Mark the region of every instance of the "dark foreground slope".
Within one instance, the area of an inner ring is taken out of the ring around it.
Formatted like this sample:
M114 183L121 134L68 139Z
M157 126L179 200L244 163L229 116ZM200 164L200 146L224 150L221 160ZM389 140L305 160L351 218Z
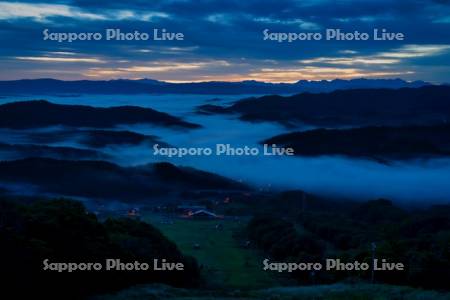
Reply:
M404 209L385 199L380 199L361 203L338 209L323 209L309 206L317 200L307 197L303 207L297 210L296 216L290 219L273 215L268 212L265 216L257 216L248 223L247 233L251 241L269 257L271 262L319 262L324 264L327 259L340 259L342 263L365 262L372 266L372 257L389 262L403 263L405 270L375 270L373 280L378 283L403 285L449 291L448 278L450 274L450 205L441 205L420 209ZM371 269L363 270L339 270L335 268L327 269L323 267L311 276L311 272L298 270L285 274L294 278L301 284L315 284L347 281L360 283L372 281ZM385 299L393 299L398 297L388 297Z
M2 249L0 258L2 281L2 298L17 299L83 299L88 295L115 291L134 284L159 282L181 287L195 287L200 281L200 273L195 260L182 254L174 243L170 241L151 225L128 219L109 219L101 223L78 202L65 200L43 201L27 206L19 206L0 198L1 217L0 242ZM153 259L164 259L171 262L182 262L186 268L182 271L122 271L106 270L105 259L119 259L123 262L131 262L138 261L153 266ZM103 266L101 270L63 272L43 270L45 258L50 263L99 263Z
M276 96L266 96L258 98L243 99L228 107L223 107L212 105L199 106L200 112L213 113L237 113L241 115L241 119L249 121L273 121L288 125L299 123L305 123L324 126L359 125L395 125L441 123L450 119L450 86L427 86L419 88L387 89L374 89L340 90L329 93L322 93L318 94L304 93L288 97Z
M33 186L39 192L82 197L123 201L146 201L165 197L169 195L181 193L184 191L226 189L247 189L244 185L217 175L189 168L177 167L168 163L159 163L138 167L131 167L127 168L103 161L81 161L59 160L44 158L30 158L21 160L0 162L0 182L6 184Z
M354 157L362 157L394 159L405 159L427 157L450 156L450 125L437 125L435 126L380 127L368 127L348 129L320 129L301 132L297 132L275 136L264 141L264 143L293 148L296 155L305 156L332 155L344 155Z
M79 127L91 127L102 128L113 127L119 124L128 124L145 123L163 126L175 126L189 129L193 129L201 126L186 122L176 117L148 108L144 108L133 106L122 106L106 108L102 108L79 105L67 105L55 104L42 100L38 101L32 101L16 102L0 105L0 127L20 129L52 126L61 125Z

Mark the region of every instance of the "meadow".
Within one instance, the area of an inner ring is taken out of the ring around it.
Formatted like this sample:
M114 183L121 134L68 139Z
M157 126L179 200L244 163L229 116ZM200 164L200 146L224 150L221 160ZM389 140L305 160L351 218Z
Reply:
M144 215L143 220L150 223L162 231L164 235L174 242L184 254L195 257L201 266L204 278L207 280L207 284L214 287L232 289L256 289L277 285L281 279L275 277L268 272L262 271L262 262L264 258L257 250L245 246L245 240L240 240L236 238L246 225L247 220L198 220L175 218L169 220L159 215L153 213ZM215 227L220 224L219 228Z

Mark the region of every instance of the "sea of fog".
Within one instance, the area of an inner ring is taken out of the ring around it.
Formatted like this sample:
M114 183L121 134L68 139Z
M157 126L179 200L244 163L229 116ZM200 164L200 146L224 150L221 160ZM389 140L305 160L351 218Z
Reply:
M399 162L384 164L374 161L341 157L295 157L253 156L187 156L180 158L170 158L154 155L151 146L123 146L103 149L114 157L116 162L122 165L136 165L159 161L169 161L178 165L189 166L223 175L258 187L263 190L301 189L311 193L333 197L366 200L382 197L400 201L406 204L450 203L450 159L439 159ZM188 131L144 125L121 126L118 128L157 136L163 141L175 147L214 147L218 144L229 144L235 147L243 146L260 147L258 142L278 134L289 132L286 128L274 123L251 123L238 120L237 116L211 115L202 115L195 112L196 105L211 104L225 105L250 95L231 96L199 95L84 95L46 96L22 96L2 98L0 103L15 101L37 99L45 99L55 103L66 104L79 104L103 107L126 105L133 105L151 108L181 117L185 120L202 125L204 128ZM70 141L58 145L81 147ZM298 130L306 130L312 127L302 126ZM5 133L0 131L0 136L5 137ZM9 134L9 138L14 139L14 135Z

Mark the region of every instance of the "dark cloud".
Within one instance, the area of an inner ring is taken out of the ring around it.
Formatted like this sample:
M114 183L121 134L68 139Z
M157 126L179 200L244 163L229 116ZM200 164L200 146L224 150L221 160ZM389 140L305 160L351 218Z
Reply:
M126 73L131 67L170 63L185 64L183 74L187 80L206 78L230 78L258 76L265 69L287 70L298 67L300 80L304 65L299 65L298 61L326 57L358 59L365 64L338 64L330 60L326 63L311 63L311 68L354 68L365 74L384 74L388 77L396 75L410 79L421 79L435 81L449 81L450 67L448 52L444 45L450 45L448 31L450 27L450 0L413 0L409 1L377 0L356 1L306 0L301 1L289 0L232 0L227 2L207 0L190 1L186 0L153 1L141 0L117 1L73 0L69 1L51 1L47 5L60 5L53 9L31 1L11 2L0 2L33 5L33 12L29 15L9 16L7 11L0 12L0 64L12 70L1 77L38 77L54 73L54 77L71 78L84 78L90 71L104 69L103 77L124 77L143 76L167 79L174 74L170 72ZM91 32L102 31L106 28L119 28L124 32L137 30L147 33L154 28L165 28L174 32L183 32L187 40L180 42L130 41L107 41L60 43L42 40L42 31L45 27L57 32L73 31L78 32ZM328 28L339 28L345 32L371 32L375 27L405 33L406 41L323 41L284 43L263 40L262 31L267 28L274 32L322 31ZM416 53L412 50L398 59L395 63L368 63L374 59L401 48L407 45L418 45ZM18 60L17 57L52 57L96 58L103 63L81 63L62 59L56 62L33 60ZM419 48L420 45L442 45L439 51L432 48Z

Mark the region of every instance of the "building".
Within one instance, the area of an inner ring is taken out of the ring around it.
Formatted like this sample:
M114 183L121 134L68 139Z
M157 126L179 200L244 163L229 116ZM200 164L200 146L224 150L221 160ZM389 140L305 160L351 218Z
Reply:
M206 207L201 205L180 205L178 206L177 207L177 211L183 214L184 215L192 214L194 212L201 210L206 210Z
M215 214L209 211L205 210L202 210L204 209L193 212L190 216L190 217L195 218L200 218L205 219L203 218L210 219L214 219L219 217Z
M140 220L141 215L140 214L139 208L134 208L129 210L128 210L126 214L127 217L134 219Z
M192 212L190 212L187 216L187 217L197 219L215 219L219 218L219 216L209 211L205 210L201 209L203 210L199 210Z

